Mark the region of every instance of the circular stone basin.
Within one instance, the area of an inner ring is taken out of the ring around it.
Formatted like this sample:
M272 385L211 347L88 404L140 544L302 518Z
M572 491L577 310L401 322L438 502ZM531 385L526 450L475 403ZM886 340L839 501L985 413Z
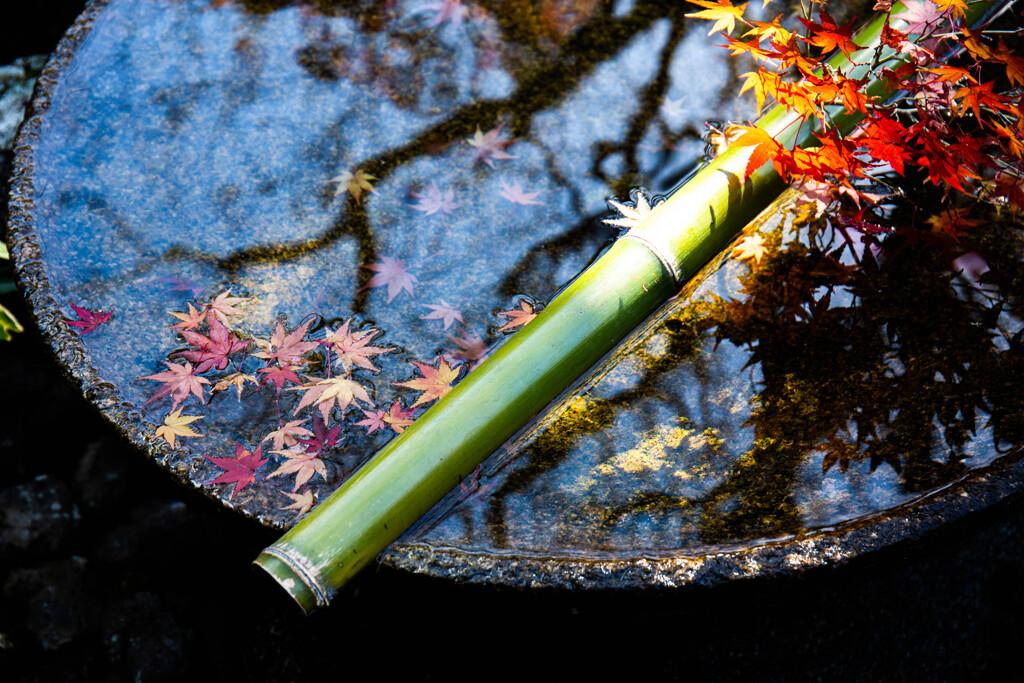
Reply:
M179 478L267 526L289 527L431 404L430 375L464 376L589 263L614 236L606 201L639 186L663 194L700 161L705 120L750 117L733 98L737 68L669 3L494 3L493 7L415 0L362 7L325 3L111 0L92 3L59 48L43 75L20 139L12 192L10 245L32 308L65 369L123 434ZM1019 487L1024 436L1022 310L1024 243L1019 229L993 224L952 271L940 252L890 240L870 246L836 232L789 199L747 229L765 238L761 258L724 256L697 275L677 298L483 465L382 556L388 564L468 581L582 587L673 585L779 572L848 559L990 505Z

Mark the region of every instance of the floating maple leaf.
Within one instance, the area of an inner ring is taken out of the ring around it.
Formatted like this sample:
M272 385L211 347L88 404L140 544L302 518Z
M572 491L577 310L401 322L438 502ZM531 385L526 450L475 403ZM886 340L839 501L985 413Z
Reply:
M525 300L521 300L519 309L512 309L508 311L499 311L498 315L505 316L508 320L505 325L499 328L499 332L507 331L517 327L525 325L534 319L537 315L533 305Z
M346 171L330 180L329 182L339 183L335 192L336 197L346 193L349 193L357 203L361 203L361 199L364 191L371 194L376 194L370 181L377 180L375 176L365 173L360 168L354 172Z
M454 201L454 189L449 187L442 192L435 181L432 181L430 186L425 193L412 192L412 196L416 197L418 201L412 205L414 209L428 215L439 213L443 215L449 215L462 206Z
M432 311L426 315L420 317L420 319L427 320L438 319L443 321L445 331L452 325L454 321L463 322L461 312L453 308L452 306L442 299L437 305L424 305Z
M319 458L317 454L296 450L282 450L273 452L283 456L287 459L272 473L267 478L289 474L296 474L295 483L292 490L295 491L310 480L314 474L319 474L325 481L327 477L326 465L323 460Z
M112 317L112 312L104 313L98 311L94 311L81 307L69 302L69 304L76 314L78 320L64 320L65 324L71 327L76 328L77 334L82 335L88 334L96 330L98 326L108 321Z
M297 387L292 387L290 391L305 391L303 397L293 413L296 413L303 408L315 404L319 409L325 421L329 419L330 412L336 401L342 415L355 400L361 401L370 406L374 405L367 392L363 386L347 377L343 376L313 382Z
M172 329L187 330L193 330L198 328L205 319L208 309L204 307L202 309L198 309L189 301L187 312L173 311L169 313L181 321L170 326Z
M510 187L503 179L501 182L503 188L499 195L509 201L521 205L539 205L543 202L536 201L536 197L540 195L540 191L534 192L525 192L517 179L514 179Z
M349 332L350 318L335 332L326 329L323 343L336 351L338 355L336 363L341 365L346 372L351 372L353 366L359 366L375 372L380 369L371 362L370 357L394 351L393 347L380 347L367 345L381 330L374 328L361 331Z
M227 329L216 317L211 317L208 321L209 337L191 330L182 330L182 335L193 348L186 351L179 352L178 355L189 361L197 363L196 372L201 373L212 368L222 370L227 366L231 354L237 351L246 349L250 342L241 340Z
M637 226L650 215L653 209L649 204L643 192L639 190L635 192L635 208L625 205L613 200L609 200L609 204L619 211L622 217L615 219L604 219L604 223L626 228L632 228ZM659 206L663 201L656 202L655 207Z
M200 416L180 415L183 408L180 408L170 413L165 417L163 425L157 428L155 435L158 437L163 437L172 448L176 448L176 437L202 437L203 435L194 431L186 425L203 418Z
M385 256L381 256L381 260L374 264L360 267L366 268L376 273L359 291L372 288L387 286L388 290L388 303L392 302L395 297L403 290L413 296L413 286L418 283L417 278L409 273L403 261Z
M231 297L230 290L219 295L211 302L207 306L208 311L223 324L228 325L228 317L233 316L243 316L245 312L235 307L238 304L251 302L254 299L245 297Z
M308 439L299 439L298 443L304 445L306 453L318 453L329 448L337 443L341 428L341 425L336 425L329 430L328 429L325 421L314 415L312 423L313 432Z
M436 367L416 361L411 361L423 376L404 382L394 383L395 386L406 387L423 392L410 407L411 408L441 398L451 390L451 384L459 375L458 367L449 366L443 358L439 358Z
M165 384L142 405L146 405L165 396L172 396L172 410L178 407L190 393L195 395L205 404L205 398L202 387L203 384L209 384L209 380L196 374L191 363L187 362L182 365L164 361L169 370L140 378L160 382Z
M282 367L292 365L300 365L306 362L302 355L318 346L318 342L312 341L305 342L301 340L306 334L313 321L312 317L289 334L279 320L269 342L257 338L256 343L262 350L254 353L253 356L269 360L276 360Z
M301 517L312 509L315 503L314 495L311 490L307 490L302 493L295 493L281 492L292 500L293 504L279 508L282 510L296 510L296 517Z
M482 162L494 169L494 160L505 160L517 158L503 151L515 141L501 137L503 125L499 125L483 134L478 126L473 137L465 139L467 143L474 148L473 159L473 164Z
M255 482L255 472L266 463L267 459L262 458L261 445L253 452L244 449L240 443L236 442L236 453L234 458L226 457L215 457L207 455L202 456L225 471L214 479L210 481L208 485L227 483L234 483L235 487L231 495L232 499L248 485Z
M389 425L396 434L401 434L413 421L414 413L412 409L404 409L400 401L395 401L387 411L379 410L371 412L364 409L363 413L367 418L354 424L367 427L367 435L378 429L384 430Z
M237 397L240 402L243 389L245 382L250 382L258 388L260 384L256 377L249 374L239 373L234 373L225 377L212 386L211 395L219 391L227 390L229 387L234 386L237 392ZM298 377L295 382L298 383Z
M313 436L312 432L308 429L301 426L305 419L291 421L283 425L266 436L261 443L271 439L272 443L272 450L277 451L294 446L299 443L299 437L309 437Z
M271 383L276 389L278 396L284 387L286 382L291 382L295 384L302 384L301 380L296 373L298 366L286 365L277 365L260 368L257 372L263 375L262 381Z
M753 259L755 263L759 263L761 259L768 250L764 236L759 233L756 233L746 236L739 240L731 252L734 257L743 260Z

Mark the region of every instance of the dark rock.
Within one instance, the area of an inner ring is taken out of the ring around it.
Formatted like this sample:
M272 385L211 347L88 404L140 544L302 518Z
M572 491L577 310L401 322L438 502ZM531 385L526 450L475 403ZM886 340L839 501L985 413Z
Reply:
M51 552L60 548L67 537L76 527L80 517L79 513L64 483L47 475L40 475L31 481L0 492L0 553L8 554L20 551Z
M139 552L140 546L186 522L190 515L188 508L183 502L171 500L155 500L143 502L133 509L128 517L128 522L113 529L102 538L92 554L95 560L105 563L118 563L135 557Z
M112 439L106 438L88 444L84 451L74 478L74 483L80 505L88 512L108 508L125 488L126 480L124 468L125 462L115 451L117 446Z
M134 681L151 681L174 680L175 676L183 667L185 651L185 634L163 604L158 595L147 592L140 592L111 606L104 616L104 639L110 664L126 668Z
M25 568L12 571L4 587L4 596L14 603L21 603L27 610L27 627L45 650L52 650L72 641L80 635L86 627L90 614L96 610L91 598L87 596L82 587L86 562L84 558L73 556L66 559L48 563L36 568Z

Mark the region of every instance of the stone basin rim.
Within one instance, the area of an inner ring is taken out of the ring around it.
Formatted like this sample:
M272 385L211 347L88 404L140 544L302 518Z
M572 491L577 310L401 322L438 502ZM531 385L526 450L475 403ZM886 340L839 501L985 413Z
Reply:
M899 506L800 535L743 546L721 546L706 554L665 556L653 551L642 557L594 559L477 551L398 541L382 554L380 562L393 568L457 582L510 587L587 590L677 588L688 586L710 586L738 579L791 575L814 567L840 565L867 553L924 537L940 527L990 507L1019 492L1024 481L1024 451L1018 450L987 466L971 471L959 480ZM139 426L146 421L138 407L122 399L119 391L88 364L88 352L80 338L61 322L65 316L53 295L35 238L33 169L34 161L33 141L37 140L59 78L88 34L95 19L111 0L92 0L63 37L39 77L16 140L9 202L8 240L17 279L29 305L30 312L65 376L82 391L85 398L136 447L161 464L169 449ZM257 520L261 525L278 527L262 517L234 507L235 513ZM192 487L221 502L209 491L192 483Z

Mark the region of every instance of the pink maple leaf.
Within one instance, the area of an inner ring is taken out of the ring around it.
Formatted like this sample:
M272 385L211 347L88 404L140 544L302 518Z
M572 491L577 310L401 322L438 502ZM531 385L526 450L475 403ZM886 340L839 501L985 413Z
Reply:
M230 498L233 498L248 485L255 482L255 471L266 463L267 459L262 458L261 445L253 452L244 449L240 443L236 442L236 453L234 458L226 457L214 457L207 455L202 456L225 471L207 484L235 483L235 487Z
M435 16L427 25L428 28L436 28L447 22L451 24L454 29L460 27L464 19L468 16L469 10L460 0L437 0L421 7L421 9L434 12Z
M478 126L473 137L465 139L467 143L474 148L473 157L473 164L482 162L494 169L494 160L516 159L504 150L512 144L514 140L501 137L503 124L483 133Z
M77 334L82 335L88 334L96 330L98 326L108 321L111 317L113 313L103 313L98 311L94 311L81 307L69 302L69 303L79 320L64 320L65 324L71 327L77 328Z
M200 373L212 368L222 370L227 366L231 354L237 351L246 349L250 342L241 340L227 329L216 317L210 317L207 321L209 332L209 337L188 329L183 329L181 333L192 348L177 354L187 360L197 363L195 372Z
M437 305L424 305L432 311L420 317L420 319L427 320L437 319L443 321L445 331L456 321L462 323L463 319L460 311L454 308L442 299Z
M454 191L450 186L442 193L436 182L432 181L430 186L425 193L412 192L412 196L417 198L418 202L412 205L415 210L420 211L429 216L438 213L449 215L462 206L454 201Z
M374 264L361 266L377 273L358 291L373 288L388 286L388 303L392 302L399 293L404 290L413 295L413 287L418 281L415 276L408 273L408 269L403 261L385 256L380 256L381 260Z
M517 179L514 179L511 186L507 184L504 180L501 181L503 189L499 193L500 196L511 202L521 205L539 205L543 202L536 201L536 197L540 195L540 191L534 192L525 192Z
M301 341L307 332L314 319L311 318L290 333L286 333L283 323L278 322L269 342L259 339L255 342L262 350L253 354L253 356L269 360L276 360L282 367L306 362L302 355L318 346L318 342L312 341L305 342Z
M142 405L146 405L165 396L172 395L172 411L178 407L187 397L190 393L195 395L205 404L205 399L202 388L202 384L209 384L209 380L197 375L191 363L187 362L181 365L163 361L169 370L140 378L164 383L162 387Z

